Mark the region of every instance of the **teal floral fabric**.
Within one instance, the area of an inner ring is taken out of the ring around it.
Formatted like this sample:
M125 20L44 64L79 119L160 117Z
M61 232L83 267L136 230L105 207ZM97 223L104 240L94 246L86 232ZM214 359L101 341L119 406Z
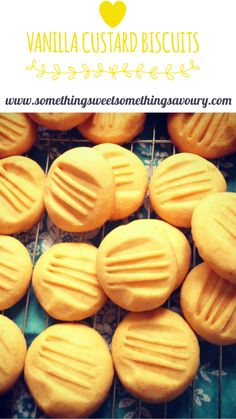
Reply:
M218 417L227 418L236 418L236 345L224 347L219 347L205 342L199 338L201 350L201 364L194 382L179 398L169 403L158 405L149 405L136 399L125 390L116 378L108 398L104 404L93 417L102 418L214 418ZM72 234L60 231L56 228L46 214L40 224L28 232L17 236L27 247L34 263L47 248L60 241L86 241L98 246L104 235L123 222L107 223L102 229L83 234ZM133 143L126 146L134 152L144 163L150 177L154 166L158 165L162 160L176 151L168 139L166 128L166 115L151 114L148 117L144 132ZM65 151L74 147L93 146L82 138L76 129L69 132L56 132L40 128L38 134L38 141L28 155L40 164L43 169L47 171L54 159ZM29 346L34 338L48 326L56 322L45 313L37 301L31 287L27 296L11 309L5 311L5 314L15 321L24 331ZM6 395L0 398L0 418L45 418L44 414L36 407L22 376L15 388ZM110 344L114 332L120 319L126 313L109 301L104 308L95 316L83 322L95 328L106 340ZM215 161L227 180L228 190L236 192L236 154ZM157 217L151 211L147 196L143 206L125 222L140 218ZM166 305L175 311L180 313L178 289L170 298ZM186 230L186 234L192 244L190 231ZM197 255L196 264L200 261Z

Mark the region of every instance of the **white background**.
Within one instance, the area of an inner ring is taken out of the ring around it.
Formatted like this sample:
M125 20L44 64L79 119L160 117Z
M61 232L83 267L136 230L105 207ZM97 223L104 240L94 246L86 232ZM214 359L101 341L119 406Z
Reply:
M205 109L201 108L181 108L175 107L163 109L155 107L151 108L114 108L113 111L191 111L211 112L236 111L236 97L235 78L236 70L235 49L236 31L234 6L235 0L194 0L125 0L127 11L124 20L113 30L103 21L99 13L99 6L103 0L42 0L38 1L26 0L8 0L1 3L0 46L1 55L0 76L0 111L38 111L40 107L5 107L5 97L59 97L63 95L72 95L82 97L118 96L127 97L139 97L143 95L153 95L161 97L232 97L232 106L224 107L219 106ZM166 32L199 32L200 53L196 54L166 54L162 55L148 54L93 54L29 54L26 36L26 31L31 32L55 31L68 32L132 32ZM111 76L105 75L98 79L91 78L85 80L80 76L69 82L65 76L56 81L45 75L42 79L37 79L34 71L26 71L25 67L31 64L32 59L36 59L38 64L45 63L49 67L56 63L65 69L69 65L79 68L83 62L92 66L100 62L105 66L128 62L130 67L134 67L143 62L147 68L157 65L162 68L169 62L178 67L179 63L188 63L191 57L200 68L200 71L192 71L189 80L179 76L173 81L169 81L163 76L156 81L147 76L140 80L134 77L127 79L122 75L116 80L111 79ZM71 107L64 108L43 106L40 111L83 111L79 108ZM108 111L112 108L99 107L86 109L84 111Z

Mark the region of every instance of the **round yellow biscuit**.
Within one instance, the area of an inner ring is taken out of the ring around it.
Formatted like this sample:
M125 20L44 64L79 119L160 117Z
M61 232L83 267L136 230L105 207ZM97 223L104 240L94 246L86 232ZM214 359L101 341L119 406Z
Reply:
M59 324L49 327L34 340L28 351L25 364L25 378L31 392L38 405L45 413L51 417L60 418L81 418L88 417L97 410L105 400L112 384L114 374L112 360L108 347L102 337L93 329L87 326L79 324L68 324Z
M97 250L94 246L84 243L61 243L53 246L45 252L39 259L35 267L32 280L35 294L45 311L58 320L72 321L84 319L94 314L103 306L106 301L106 297L97 278L96 271L96 262Z
M195 332L208 341L214 344L221 345L233 344L236 343L236 287L220 277L204 262L199 265L192 270L185 280L181 290L181 307L186 319Z
M126 389L136 397L149 403L161 403L172 400L181 394L190 384L196 374L199 363L199 345L196 337L186 322L177 314L164 308L160 308L149 312L137 313L129 313L120 324L116 330L112 340L112 355L115 368L120 380Z
M34 143L36 139L36 127L32 120L25 114L21 113L0 113L0 158L3 158L15 155L19 155L27 152L31 148Z
M95 143L95 144L106 143L123 144L131 141L139 134L143 131L144 125L146 118L146 114L142 113L96 113L84 123L78 126L79 130L85 138Z
M1 198L0 205L0 234L13 234L29 230L32 227L40 220L43 214L44 210L43 196L45 183L45 176L43 171L36 162L26 157L20 156L13 156L0 160L0 194Z
M180 153L166 158L154 171L149 185L150 201L155 212L166 221L178 227L191 227L191 221L193 210L201 199L210 194L217 192L224 192L227 186L224 178L220 171L211 163L199 156L188 153Z
M12 388L18 379L20 375L23 370L26 353L26 342L24 337L22 333L18 327L13 321L6 317L0 314L0 395L5 393Z
M25 294L28 288L30 282L32 271L32 263L28 252L24 245L18 240L12 237L0 235L0 310L4 310L16 304Z
M115 201L113 211L111 216L111 220L117 220L128 217L142 205L146 193L148 180L146 168L138 157L130 151L116 144L100 144L100 145L93 147L102 154L111 167L113 173L115 185Z
M85 121L89 118L91 114L89 113L30 113L29 115L31 119L40 125L41 125L49 129L63 131L69 130L73 128L79 124Z
M45 205L49 215L53 222L61 229L70 232L82 232L92 230L102 226L111 216L114 203L114 182L112 170L102 155L93 149L85 147L79 147L70 150L64 153L54 161L49 171L46 182L45 195Z
M177 266L176 257L169 240L166 234L157 226L154 232L153 226L139 220L126 225L120 226L109 233L102 242L98 250L97 259L97 275L105 292L113 302L126 309L132 311L141 311L150 310L159 306L165 302L174 288L177 281Z
M232 153L236 151L236 113L179 113L169 115L168 122L168 130L173 143L177 146L180 151L195 153L205 158L212 159L224 156Z
M235 284L236 284L236 193L230 192L223 193L217 193L207 197L198 204L193 213L192 222L192 233L194 241L201 257L219 276Z
M171 245L176 258L177 268L177 275L176 282L173 289L175 289L179 287L185 278L189 270L191 262L191 256L192 254L190 245L186 237L180 230L173 226L163 221L152 219L148 219L146 220L142 220L134 221L134 224L136 221L139 225L141 223L150 227L153 228L153 234L159 234L159 230L166 235Z

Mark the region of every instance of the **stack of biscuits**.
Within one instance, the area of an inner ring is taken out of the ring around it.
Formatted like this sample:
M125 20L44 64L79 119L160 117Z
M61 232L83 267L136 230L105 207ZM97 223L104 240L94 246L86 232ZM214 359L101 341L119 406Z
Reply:
M0 311L15 305L26 294L31 280L36 297L45 311L60 323L48 328L35 339L27 351L25 339L18 327L4 315L0 315L0 360L0 395L13 387L24 367L26 382L36 402L49 417L87 417L93 414L106 399L112 384L115 370L124 387L134 396L150 403L162 403L178 397L190 384L197 372L200 353L197 335L212 343L222 345L236 343L236 193L229 192L223 175L211 160L236 151L236 114L171 114L168 119L168 129L172 142L181 152L167 158L155 168L149 181L146 169L138 157L122 145L133 140L144 128L146 114L132 114L41 113L37 114L0 114ZM79 242L57 243L44 252L33 267L28 251L19 240L11 236L28 230L41 220L45 210L53 223L61 230L73 233L82 233L100 228L108 221L124 220L123 224L108 232L98 248L90 243ZM70 149L54 160L46 175L37 163L21 154L26 153L36 141L37 123L51 130L67 130L77 127L81 134L96 145ZM77 322L93 315L104 306L108 298L128 312L117 328L113 337L111 353L103 338L94 329ZM128 218L142 205L148 195L153 211L153 218L128 222ZM163 306L173 292L181 286L180 301L184 318ZM191 263L191 247L182 229L191 229L194 243L203 261L189 272Z

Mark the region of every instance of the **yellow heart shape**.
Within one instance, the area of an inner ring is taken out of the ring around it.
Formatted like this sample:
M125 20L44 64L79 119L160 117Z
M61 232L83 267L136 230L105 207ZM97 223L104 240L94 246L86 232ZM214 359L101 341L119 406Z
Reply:
M123 19L126 13L126 6L122 1L118 1L113 4L109 1L105 1L101 3L100 8L100 13L102 17L106 24L113 28L117 26Z

